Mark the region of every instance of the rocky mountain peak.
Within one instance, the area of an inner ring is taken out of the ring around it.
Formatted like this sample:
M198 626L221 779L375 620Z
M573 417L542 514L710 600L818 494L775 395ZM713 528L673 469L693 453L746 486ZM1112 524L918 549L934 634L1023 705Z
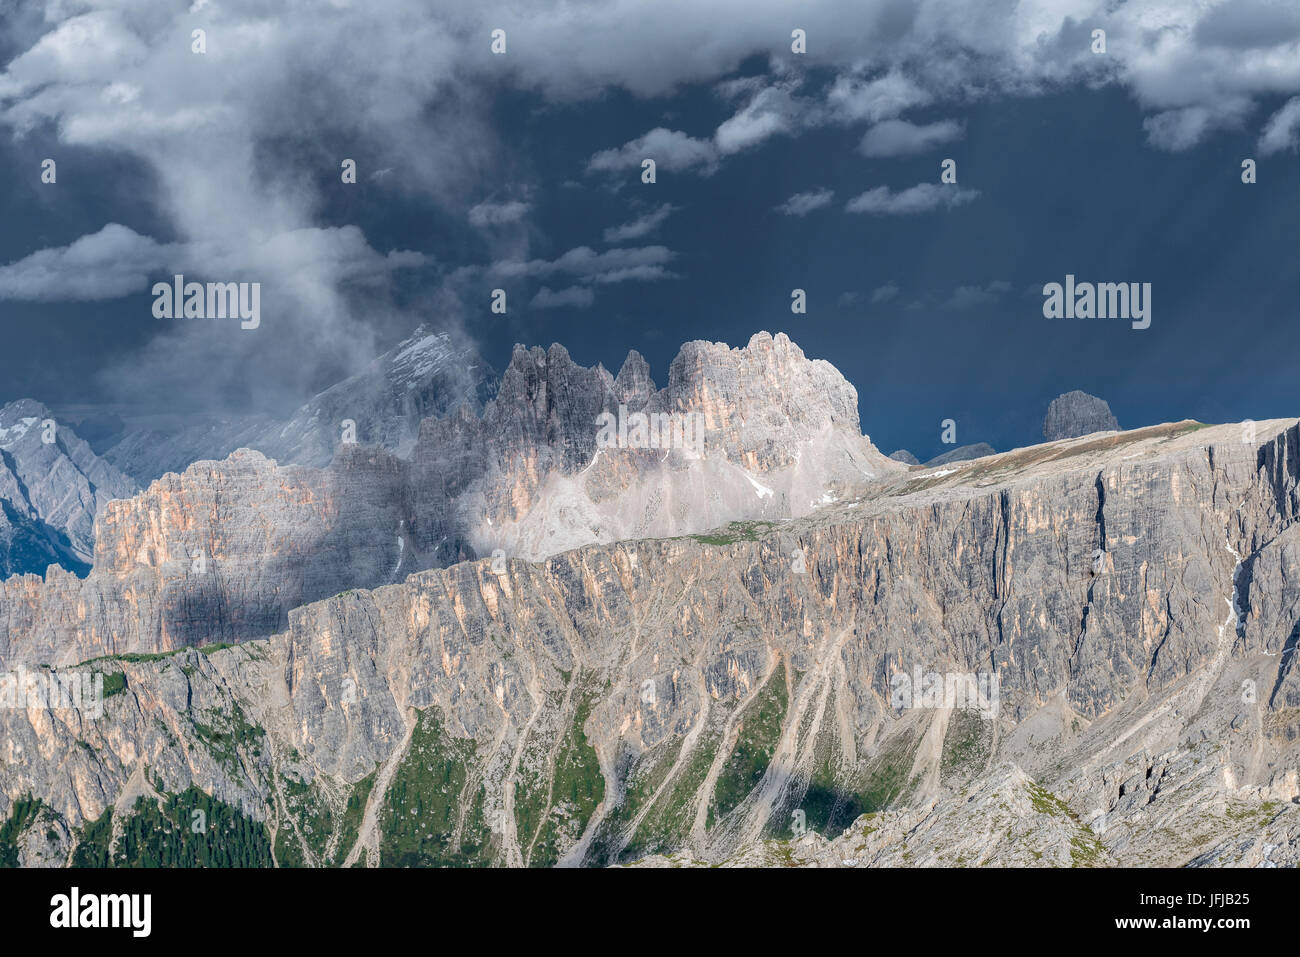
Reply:
M785 403L785 411L801 424L836 422L854 428L858 428L857 391L828 361L807 359L802 350L782 332L773 336L766 331L753 334L747 346L733 348L724 343L698 340L684 344L670 367L668 390L683 401L690 396L714 395L728 401L769 400L773 396L781 396Z
M860 436L856 391L831 364L823 360L811 360L783 333L760 332L752 336L747 346L733 349L726 344L695 341L684 345L670 367L669 382L663 396L665 408L702 412L708 424L708 443L751 468L767 469L790 466L798 459L798 445L809 437L833 431Z
M1260 443L1241 443L1239 426L1186 422L1010 452L933 476L902 472L801 518L586 545L539 561L471 561L410 574L407 512L377 505L404 500L403 464L381 449L350 446L325 470L276 466L252 451L196 465L105 511L104 562L84 581L59 570L0 583L0 665L52 663L61 673L103 670L117 688L93 722L71 709L0 708L0 818L11 818L21 795L40 798L40 818L9 828L19 863L69 863L98 839L123 863L133 863L115 822L131 825L142 767L159 795L215 794L287 864L821 864L829 866L1295 865L1300 858L1297 712L1300 672L1289 646L1296 629L1298 422L1257 422ZM706 457L674 470L634 472L609 520L655 507L652 492L678 503L691 491L674 473L730 496L749 482L731 461ZM550 475L537 514L585 504L563 493L588 488L572 475ZM630 462L605 449L586 475L625 476ZM776 495L801 492L781 470L753 478ZM194 566L194 541L208 543L207 568ZM1268 691L1244 701L1243 682ZM976 699L947 698L975 685Z
M635 350L630 350L614 381L613 390L615 401L636 408L642 408L656 392L657 388L651 376L649 364L641 354Z
M1049 441L1072 438L1103 431L1118 431L1120 427L1107 402L1102 399L1079 390L1074 390L1059 396L1050 403L1043 425L1043 435Z
M257 828L267 821L278 862L580 864L671 861L866 864L1294 863L1300 859L1296 633L1298 422L1258 422L1259 443L1241 443L1239 426L1188 422L1022 449L920 474L881 456L840 406L852 388L781 337L756 336L746 348L696 342L679 354L669 387L655 392L644 359L631 354L618 375L576 364L563 348L517 350L499 395L478 414L469 402L425 419L410 461L365 441L340 445L325 468L278 464L254 449L195 463L97 511L95 566L84 579L57 568L0 581L0 668L102 669L114 684L100 721L55 708L0 708L0 820L23 794L40 798L40 820L11 827L20 862L70 862L96 822L130 820L145 765L159 794L217 793ZM409 842L413 808L448 808L445 781L428 781L430 760L461 778L468 843ZM648 414L702 420L700 448L622 440L645 431ZM42 408L25 403L0 414L5 456L28 455ZM596 416L642 393L615 441L596 442ZM974 701L944 703L940 684L979 691ZM495 837L486 822L514 812L516 825ZM349 796L363 813L325 820ZM788 831L794 812L805 811L807 834ZM1267 690L1245 706L1243 679Z

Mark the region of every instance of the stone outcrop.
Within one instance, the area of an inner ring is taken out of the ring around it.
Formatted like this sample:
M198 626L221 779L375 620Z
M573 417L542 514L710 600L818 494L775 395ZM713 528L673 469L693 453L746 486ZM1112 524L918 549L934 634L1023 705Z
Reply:
M1059 396L1050 403L1043 425L1043 436L1049 441L1083 436L1098 432L1118 431L1120 426L1105 400L1078 390L1074 390Z

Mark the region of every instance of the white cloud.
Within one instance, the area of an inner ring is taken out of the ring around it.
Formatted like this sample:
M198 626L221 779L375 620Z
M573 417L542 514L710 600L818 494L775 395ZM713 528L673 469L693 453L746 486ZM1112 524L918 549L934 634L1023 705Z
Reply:
M419 319L400 310L387 283L393 259L373 249L357 226L326 227L319 215L332 191L366 187L341 183L339 163L354 156L362 182L380 166L401 171L385 180L386 188L425 195L463 216L465 196L494 164L497 147L486 113L473 107L483 93L456 74L465 46L456 33L466 22L415 0L392 0L381 16L359 5L324 5L307 18L296 8L251 7L241 3L210 4L194 15L167 0L101 0L91 5L46 4L46 22L21 20L20 30L42 29L44 34L5 37L19 51L0 71L0 126L20 137L49 130L59 144L118 155L139 166L155 187L136 199L146 207L142 220L161 222L166 241L110 224L60 248L34 250L0 272L4 296L46 299L110 298L141 289L157 270L263 283L263 322L256 331L229 337L215 350L203 324L155 323L156 337L141 350L124 355L104 376L108 389L225 408L232 402L254 401L264 407L300 402L328 379L359 371L375 352L377 332L410 329ZM190 31L199 25L207 31L207 54L190 52ZM332 175L321 176L320 156L333 166Z
M896 298L900 291L900 287L891 281L877 288L872 292L871 301L874 304L884 303Z
M530 204L520 201L510 201L503 203L482 202L470 208L467 218L471 225L481 228L511 224L517 222L527 214L530 208Z
M952 208L970 202L979 195L979 191L964 189L952 184L922 183L894 194L888 186L881 186L867 191L849 201L845 208L847 212L890 215L907 215L927 212L942 208Z
M1194 38L1200 46L1245 50L1274 47L1300 39L1300 8L1287 0L1235 0L1213 6L1197 21Z
M715 88L715 92L724 102L753 96L761 90L766 84L765 78L760 75L752 75L720 81Z
M612 244L642 238L657 229L678 207L666 203L647 213L629 222L616 227L605 228L603 235L604 241Z
M346 142L364 183L385 168L384 190L428 196L462 218L471 195L510 166L492 129L491 99L500 88L523 90L549 103L598 98L615 87L643 97L669 96L691 83L711 83L740 108L702 139L664 127L590 158L592 170L624 170L652 155L664 170L711 174L727 154L825 124L881 124L917 109L1010 95L1029 96L1074 85L1113 85L1128 91L1146 114L1149 141L1160 149L1190 149L1221 129L1252 123L1263 152L1295 148L1296 120L1291 103L1269 117L1255 116L1265 99L1300 97L1300 11L1286 0L1108 3L1103 0L1024 0L987 5L961 0L829 0L799 8L817 63L836 77L814 92L789 53L790 9L787 0L609 0L601 5L539 0L509 10L510 55L493 57L486 40L503 11L446 0L389 0L382 6L339 2L319 5L306 17L298 7L211 2L195 12L167 0L99 0L88 4L46 3L42 17L18 18L5 46L16 53L0 71L0 126L19 136L52 130L59 143L120 155L145 166L158 186L145 197L169 241L247 263L271 236L306 244L303 257L321 254L321 210L341 184L298 156L330 157ZM213 357L205 342L124 363L124 377L172 376L180 382L242 380L263 385L302 389L326 361L342 360L356 371L372 350L372 323L397 312L390 301L353 301L338 276L322 267L310 282L284 269L300 255L262 264L287 298L258 336L286 338ZM150 256L149 246L100 230L67 247L6 273L10 295L57 294L37 273L121 241L124 260L66 286L68 296L135 282L131 256ZM870 192L850 203L857 211L902 213L969 200L969 190L940 194L928 191ZM773 64L762 80L736 80L736 69L757 54ZM187 38L197 24L208 30L208 54L191 54ZM1090 53L1092 27L1107 30L1107 55ZM491 255L529 261L526 248L494 249ZM287 368L275 356L295 346L302 361ZM636 275L657 267L642 264L604 275ZM366 261L383 255L356 245Z
M952 120L941 121L926 125L919 125L903 120L894 119L880 122L864 135L859 148L864 155L875 158L915 154L959 138L962 132L961 125Z
M587 168L594 171L619 171L631 168L640 168L644 159L654 159L657 169L672 171L684 171L697 168L707 176L717 169L718 153L711 141L693 138L682 132L659 127L615 149L609 149L598 152L591 157Z
M661 245L649 246L613 249L598 253L587 246L575 247L554 260L504 260L492 264L488 269L491 274L505 279L547 277L558 274L566 274L576 277L579 282L606 284L632 280L643 281L676 278L666 267L676 254Z
M747 107L720 125L715 134L715 141L720 152L724 155L735 153L757 144L778 133L787 132L789 128L788 122L781 114L771 111L757 111Z
M118 224L110 223L96 233L83 236L66 246L39 250L15 262L0 267L0 300L47 301L90 301L117 298L147 290L150 277L164 269L169 255L168 247Z
M770 84L760 76L721 83L717 91L726 100L747 96L746 104L717 127L711 140L693 138L682 132L657 128L619 148L600 151L590 159L589 169L598 171L619 170L639 166L645 158L655 159L657 165L674 171L695 170L707 176L715 172L722 158L747 150L779 134L794 134L806 127L818 125L824 119L824 111L813 101L796 95L803 80L784 78Z
M591 288L582 286L573 286L557 291L553 291L548 287L543 286L529 303L530 308L541 309L568 307L585 309L590 307L594 302L594 293Z
M775 207L776 211L789 215L802 217L811 212L829 205L833 201L834 192L830 189L821 189L812 191L797 193L793 195L783 203Z
M1285 150L1295 150L1300 147L1300 96L1291 99L1268 120L1259 140L1259 149L1264 156Z
M329 286L344 282L371 283L384 280L392 271L427 264L427 257L415 251L395 251L383 256L369 246L358 226L305 229L276 234L249 245L207 241L160 243L113 222L96 233L83 236L68 245L39 250L0 268L0 300L47 301L87 301L108 300L147 292L155 281L168 281L178 272L195 281L245 281L272 284L287 274Z
M1214 114L1209 110L1198 106L1162 112L1144 120L1143 125L1151 145L1172 152L1178 152L1186 150L1197 144L1214 123Z
M794 94L799 81L784 81L760 89L745 106L718 127L714 135L714 142L719 152L725 156L750 148L775 135L795 131L806 119Z
M870 80L851 75L840 76L832 85L827 95L827 101L835 117L842 122L854 122L865 121L874 123L897 116L909 109L925 105L932 101L932 96L896 68L883 75Z
M800 9L800 26L806 29L819 63L838 75L824 95L824 122L877 123L920 107L1004 95L1035 95L1073 84L1118 85L1129 91L1150 116L1195 106L1206 112L1162 121L1152 142L1164 149L1248 118L1251 105L1263 96L1300 93L1300 14L1290 0L1112 3L1101 0L1023 0L989 5L960 0L877 1L829 0ZM788 68L789 5L785 0L720 0L706 5L684 0L650 4L640 0L612 0L597 7L533 3L520 15L516 30L528 43L510 53L519 77L559 98L584 98L616 84L642 96L664 96L691 82L715 82L732 74L745 59L759 53ZM764 115L760 126L738 119L746 133L798 132L802 125L784 114ZM750 94L755 85L732 79L718 91L729 99ZM1107 30L1107 54L1091 53L1091 29Z

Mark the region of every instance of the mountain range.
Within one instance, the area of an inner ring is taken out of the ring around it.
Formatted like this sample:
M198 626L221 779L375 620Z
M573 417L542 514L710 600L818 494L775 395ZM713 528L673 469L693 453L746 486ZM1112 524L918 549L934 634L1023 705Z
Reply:
M1213 426L1189 421L1121 431L1103 402L1067 395L1048 420L1067 436L1026 448L917 467L883 455L860 430L855 389L827 362L809 359L784 335L756 334L745 347L687 342L659 388L635 352L616 374L575 364L563 347L516 349L499 382L477 358L424 331L280 424L248 423L162 435L97 433L100 457L74 434L46 449L27 436L51 415L34 404L0 416L0 444L26 512L10 526L22 566L0 583L0 670L103 680L102 716L50 705L0 708L0 861L24 864L486 865L1286 865L1300 863L1300 677L1294 659L1300 624L1300 421L1285 419ZM699 442L667 440L623 441L646 423L700 423ZM223 825L209 834L179 826L197 808ZM59 476L35 490L22 455ZM952 698L968 681L977 702Z

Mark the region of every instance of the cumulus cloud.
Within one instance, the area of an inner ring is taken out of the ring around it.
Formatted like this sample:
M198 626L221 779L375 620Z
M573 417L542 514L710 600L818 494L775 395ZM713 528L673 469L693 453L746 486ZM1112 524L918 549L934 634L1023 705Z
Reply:
M492 164L498 146L484 113L472 107L486 96L455 74L464 54L457 23L413 0L395 0L382 16L358 6L328 5L303 18L298 11L213 3L193 13L164 0L105 1L92 6L48 4L45 24L22 20L22 34L5 38L18 52L0 72L0 125L20 137L49 130L61 144L124 157L145 169L155 187L136 199L147 208L138 221L159 223L166 235L145 236L112 222L62 247L33 250L0 272L0 295L38 300L111 298L140 291L163 270L213 281L261 281L264 319L258 330L211 341L214 331L203 324L159 323L154 341L106 370L103 381L111 394L133 393L154 402L165 393L207 408L293 405L336 377L359 371L377 350L379 335L409 331L420 319L399 306L389 275L396 264L426 263L420 253L388 255L372 248L358 227L326 225L320 215L333 191L365 188L341 182L340 163L354 157L363 183L380 167L396 171L384 180L386 189L421 195L463 216L463 198ZM190 52L190 30L207 30L207 54Z
M645 157L660 159L648 151L653 147L666 156L673 170L694 170L710 176L724 158L752 148L777 135L793 135L830 124L843 125L866 121L883 121L908 108L930 102L931 96L896 69L870 80L854 76L839 76L826 91L805 92L805 78L773 61L774 80L755 75L720 82L714 90L725 101L744 100L742 107L717 127L710 139L692 138L683 133L658 128L618 148L597 152L588 164L591 170L619 170L638 165ZM922 127L894 120L895 125L881 124L874 136L869 133L863 149L881 150L867 155L890 155L921 150L959 136L961 128L951 120Z
M909 109L926 105L931 102L932 96L897 68L872 79L851 75L839 76L828 91L827 101L836 119L847 122L864 121L874 123L897 116Z
M473 217L470 196L507 167L492 127L492 97L501 89L524 90L549 104L593 99L616 88L640 97L668 97L692 84L715 84L735 110L714 129L696 136L663 126L590 158L592 171L626 171L650 155L665 170L711 174L728 155L826 124L875 126L863 139L873 149L897 149L905 113L1005 95L1029 96L1071 84L1115 85L1129 92L1144 112L1149 143L1159 149L1189 149L1219 130L1254 122L1262 152L1296 148L1295 98L1300 95L1300 13L1290 0L1238 0L1232 3L1101 3L1096 0L1044 0L976 6L965 0L828 0L799 9L825 83L789 54L790 5L774 0L663 1L613 0L598 5L539 0L509 11L510 55L492 57L486 40L501 11L447 0L390 0L382 6L336 3L302 11L228 2L193 9L163 0L101 0L93 4L48 3L41 17L17 17L5 43L14 54L0 73L0 126L20 137L49 131L60 143L125 157L143 165L158 185L144 200L161 231L154 238L97 231L56 250L33 250L5 273L6 296L56 296L39 275L89 256L97 271L65 285L64 298L133 287L168 246L246 263L273 237L306 244L302 254L264 261L263 275L284 293L278 310L248 342L215 355L200 336L187 354L180 339L165 356L130 356L119 371L124 378L165 382L242 381L250 387L301 391L330 362L357 369L373 352L374 325L414 323L379 286L359 300L328 266L311 270L313 283L286 270L332 244L323 214L338 183L339 142L358 158L360 182L374 184L382 169L384 192L429 197L462 223ZM934 186L893 194L883 187L851 200L851 211L900 214L968 202L973 192ZM366 263L387 259L358 233L346 242ZM208 31L208 53L191 54L187 37L196 26ZM770 63L762 78L735 76L757 54ZM1270 117L1255 117L1263 101L1280 96L1291 101ZM1107 31L1107 55L1090 53L1091 28ZM491 256L529 262L527 249L493 249ZM111 246L123 254L116 268L99 254ZM934 137L933 124L908 131ZM626 266L635 274L661 265Z
M1196 23L1194 37L1198 45L1248 51L1257 48L1270 48L1300 39L1300 8L1288 0L1236 0L1211 7Z
M1214 122L1215 116L1211 110L1198 106L1166 111L1145 119L1143 125L1151 145L1172 152L1184 151L1197 144Z
M1268 120L1260 137L1259 146L1261 153L1268 155L1285 150L1295 150L1300 147L1300 96L1291 99Z
M874 304L881 304L892 300L897 297L900 291L900 287L892 281L878 287L872 292L871 301Z
M696 169L708 176L717 169L718 151L711 141L694 138L682 132L658 127L618 148L599 151L591 157L587 168L594 171L621 171L630 168L640 168L644 159L654 159L657 168L676 172Z
M247 246L205 241L161 243L113 222L96 233L83 236L66 246L41 249L15 262L0 267L0 299L34 301L88 301L107 300L148 291L156 280L170 281L175 273L188 274L187 279L198 281L242 281L275 283L277 278L289 273L333 284L348 281L370 283L383 280L391 271L425 265L428 257L413 251L394 251L382 256L369 246L358 226L312 228L277 234Z
M715 134L715 142L720 152L725 155L737 152L757 144L778 133L787 132L790 128L787 120L780 112L755 110L747 107L720 125Z
M811 212L829 205L833 201L834 191L830 189L822 189L805 192L796 193L783 203L775 207L776 211L789 215L802 217Z
M541 309L568 307L585 309L590 307L594 302L594 292L590 287L578 286L571 286L558 291L554 291L544 286L535 295L529 304L530 308Z
M605 228L603 235L604 241L613 244L642 238L657 229L678 207L666 203L629 222L616 227Z
M870 129L863 137L859 149L866 156L875 158L899 156L919 153L959 138L962 132L961 124L950 120L921 125L896 119L883 121Z
M530 204L520 201L510 201L503 203L482 202L470 208L467 218L471 225L481 228L511 224L517 222L527 214L530 208Z
M886 186L880 186L862 193L848 202L845 208L846 212L885 215L906 215L917 214L943 208L953 208L972 201L979 195L979 191L966 189L950 184L922 183L896 193Z
M992 280L984 286L968 285L958 286L943 304L945 308L957 310L966 309L995 302L1002 298L1011 288L1011 284L1003 280Z
M717 127L710 139L694 138L682 132L657 128L619 148L600 151L591 158L588 169L596 171L620 170L639 165L646 158L654 158L657 164L674 171L691 170L711 176L724 158L755 147L776 135L793 135L826 122L830 114L813 99L799 94L804 79L796 76L780 76L774 82L762 77L745 77L719 83L715 90L723 100L744 99L743 105Z
M752 147L775 135L793 132L806 122L800 103L795 94L799 80L779 82L759 89L741 109L717 128L714 135L714 142L720 154L726 156Z
M15 262L0 267L0 299L35 301L89 301L117 298L146 290L151 276L166 268L171 254L169 248L122 225L110 223L98 232L81 237L67 246L39 250Z
M1254 103L1264 96L1300 93L1300 13L1290 0L1235 0L1231 3L1100 4L1095 0L1059 0L974 7L966 0L918 0L914 3L841 1L801 9L800 22L815 45L818 61L837 75L819 98L815 123L760 108L734 117L738 143L826 122L875 124L923 107L1002 95L1037 95L1068 84L1121 85L1151 117L1195 107L1201 112L1166 117L1155 124L1150 140L1158 149L1176 148L1246 119ZM778 64L789 61L773 38L789 36L788 7L779 2L647 5L630 0L616 0L600 9L574 8L559 14L542 2L526 20L537 33L523 53L521 71L558 96L590 96L604 85L620 85L642 96L662 96L690 82L707 82L729 76L747 57L762 53ZM754 95L761 85L745 80L729 80L722 93L735 98ZM1091 53L1091 29L1106 29L1108 51L1102 56Z
M628 281L649 281L676 277L665 267L676 255L664 246L656 245L607 250L599 253L586 246L575 247L554 260L505 260L494 263L489 267L489 273L502 279L541 278L566 273L583 283L607 284Z

